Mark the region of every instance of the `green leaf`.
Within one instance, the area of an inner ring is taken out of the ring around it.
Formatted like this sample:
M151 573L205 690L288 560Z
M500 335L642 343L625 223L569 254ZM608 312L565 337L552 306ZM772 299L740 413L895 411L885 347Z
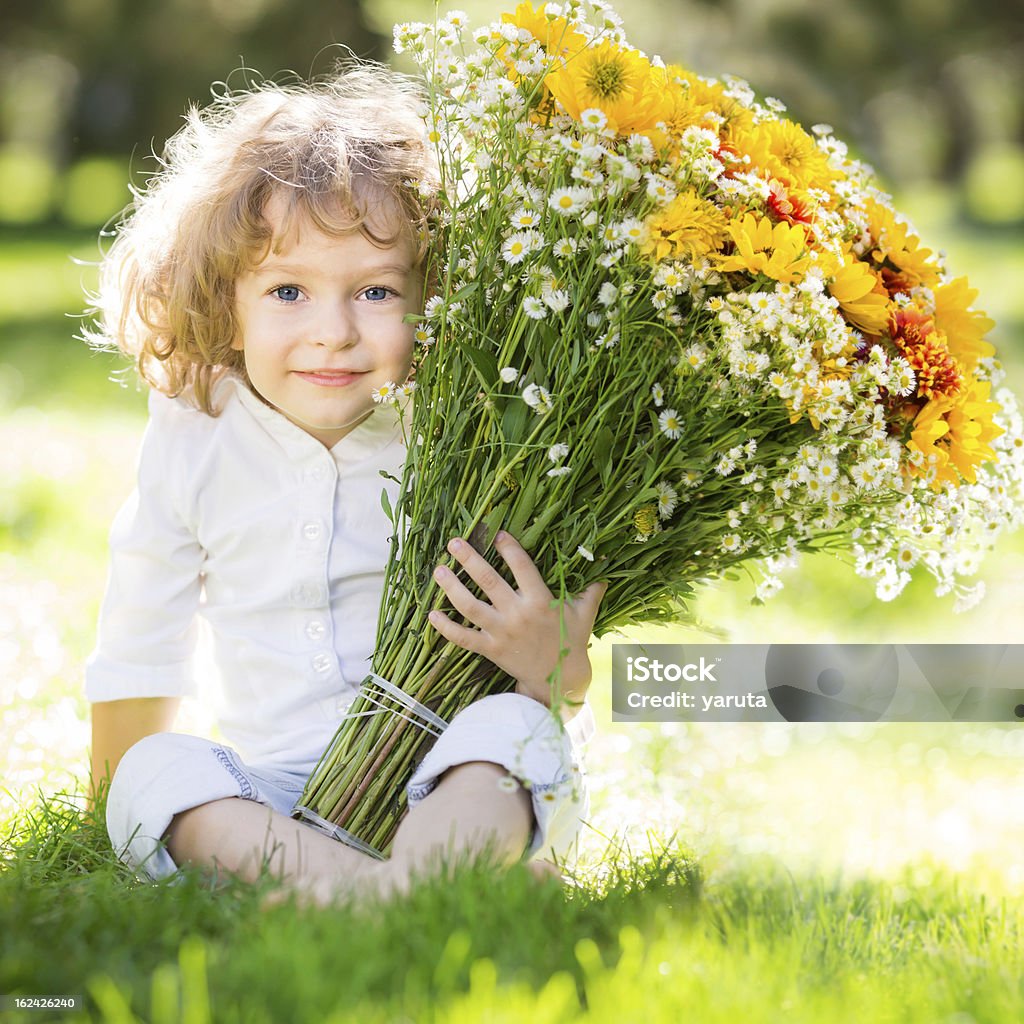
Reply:
M529 427L530 417L534 415L525 402L520 399L514 398L507 403L502 413L501 420L501 432L505 442L514 445L518 445L524 442L529 435Z
M614 444L614 436L608 426L603 426L598 431L594 443L594 452L593 461L599 471L602 483L606 488L609 484L611 479L612 461L612 452Z
M498 380L498 370L497 361L493 354L471 345L463 344L460 349L470 361L480 381L482 387L486 390L492 389Z
M461 288L457 290L451 298L451 301L462 301L480 288L480 280L475 280L465 285Z
M394 526L396 522L395 515L386 489L382 489L380 499L382 508L389 521Z

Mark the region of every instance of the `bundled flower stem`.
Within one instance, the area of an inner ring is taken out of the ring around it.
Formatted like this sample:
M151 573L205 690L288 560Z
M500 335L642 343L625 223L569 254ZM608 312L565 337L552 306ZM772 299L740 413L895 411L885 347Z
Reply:
M424 69L431 94L427 128L437 147L441 191L428 277L440 283L416 332L420 345L405 474L392 516L397 541L388 565L372 671L414 700L411 711L370 676L303 794L301 806L386 853L405 806L405 784L436 733L430 712L446 720L483 695L512 688L512 680L480 657L454 647L428 626L427 614L446 600L431 579L449 538L463 535L501 571L492 540L500 528L518 537L561 602L599 580L609 581L594 632L686 617L695 584L758 560L760 601L781 587L777 572L801 550L849 554L885 600L899 593L918 564L963 606L981 595L958 582L1002 529L1019 523L1024 442L1012 394L999 389L1000 369L984 336L992 322L969 306L976 293L944 268L826 128L813 138L737 80L719 84L651 60L628 45L612 8L594 2L536 9L525 2L501 21L471 34L461 14L434 25L398 25L395 48L409 51Z

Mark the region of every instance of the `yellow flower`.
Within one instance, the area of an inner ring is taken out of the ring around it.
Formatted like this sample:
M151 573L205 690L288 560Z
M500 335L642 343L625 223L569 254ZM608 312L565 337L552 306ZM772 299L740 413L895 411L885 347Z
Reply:
M877 276L866 264L850 256L847 261L837 272L828 286L830 294L839 302L842 313L850 324L869 335L880 335L888 322L889 296L881 285Z
M961 277L934 289L935 307L934 319L937 329L945 334L949 351L967 372L972 372L979 358L991 357L995 352L994 346L983 340L983 336L996 325L994 321L982 312L970 309L971 304L978 294L977 290L970 287L966 277Z
M725 239L728 224L726 216L715 204L704 199L691 189L677 196L665 206L655 211L646 221L648 236L642 251L653 255L657 261L668 258L692 260L720 249Z
M976 467L987 461L993 461L998 457L988 443L1004 432L992 421L1000 405L989 400L990 382L971 379L956 395L934 398L922 408L913 421L908 448L922 453L926 458L920 467L911 467L911 473L925 473L932 464L937 474L932 483L933 490L941 490L944 484L976 483Z
M535 10L530 2L522 2L516 7L515 12L502 14L502 22L526 29L540 44L550 57L565 56L584 50L588 42L584 36L570 28L566 19L562 17L550 17L545 14L545 3Z
M739 102L728 97L720 85L706 82L677 65L671 65L663 69L652 69L662 91L663 107L660 122L664 127L656 127L644 132L660 151L672 151L685 129L695 126L703 126L719 134L719 119L726 125L752 125L752 113Z
M736 248L732 255L715 257L718 261L718 269L725 271L745 270L755 274L762 274L783 283L790 283L800 278L812 260L806 253L807 246L806 234L801 227L782 222L773 225L768 217L757 218L748 212L739 222L735 220L728 224L727 230Z
M760 172L764 177L777 179L790 189L829 189L835 181L843 177L842 173L831 167L827 156L814 139L797 124L787 119L776 121L764 121L750 127L733 131L729 140L740 154L750 156L752 168Z
M895 211L884 205L870 200L867 205L870 235L874 243L872 258L879 267L882 279L890 295L909 293L910 289L917 286L934 287L939 281L939 267L933 262L931 250L920 248L920 240L906 223L897 220Z
M568 57L565 64L548 74L545 79L546 86L570 116L579 122L583 110L598 109L604 113L609 128L621 135L649 131L664 119L668 109L657 71L641 53L606 41L589 47Z

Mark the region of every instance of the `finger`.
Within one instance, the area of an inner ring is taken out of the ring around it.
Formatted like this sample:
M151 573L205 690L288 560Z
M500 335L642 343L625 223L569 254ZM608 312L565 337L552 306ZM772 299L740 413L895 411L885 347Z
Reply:
M495 538L495 546L510 569L517 584L522 592L527 595L540 594L551 600L553 596L531 556L512 535L504 531L499 531Z
M453 538L448 545L448 549L494 606L498 607L515 597L515 592L508 582L504 580L495 568L466 541L460 538Z
M479 631L452 622L450 618L442 612L435 610L429 613L428 620L433 627L445 638L459 647L478 654L483 654L482 641L483 634Z
M438 566L434 572L434 579L445 593L452 606L474 625L483 627L495 610L490 605L474 596L458 578L452 570L444 566Z
M592 584L576 598L574 603L586 614L591 625L596 619L600 605L609 585L607 581L600 581Z

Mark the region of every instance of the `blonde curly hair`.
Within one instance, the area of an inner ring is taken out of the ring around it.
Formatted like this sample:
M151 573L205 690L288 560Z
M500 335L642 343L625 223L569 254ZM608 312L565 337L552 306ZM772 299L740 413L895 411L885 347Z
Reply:
M417 84L383 66L362 62L340 66L334 74L314 82L284 86L270 83L242 91L226 90L204 109L190 108L184 126L167 144L157 172L135 196L116 229L116 239L100 263L100 287L92 309L97 324L84 335L93 346L118 349L131 357L146 384L170 396L180 395L211 416L217 414L211 395L217 379L228 371L245 376L242 353L230 347L236 335L235 281L261 261L275 241L263 213L271 197L285 199L285 233L304 217L327 235L361 230L376 245L393 245L403 231L411 231L421 262L425 251L428 215L436 174L421 112L423 100ZM391 237L381 234L381 226L397 225Z

